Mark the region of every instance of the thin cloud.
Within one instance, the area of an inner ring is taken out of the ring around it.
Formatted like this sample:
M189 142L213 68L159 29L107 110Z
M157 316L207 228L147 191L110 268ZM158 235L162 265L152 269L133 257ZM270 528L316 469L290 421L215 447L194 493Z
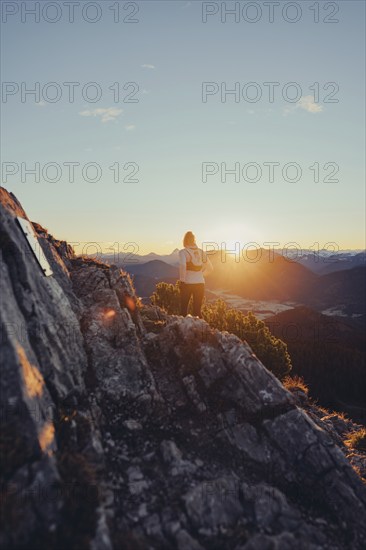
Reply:
M308 112L313 113L320 112L323 110L323 106L318 103L314 102L314 97L311 95L307 95L309 96L305 96L301 97L297 104L299 108L306 110Z
M152 64L142 64L141 67L147 69L155 69L155 66Z
M295 104L288 107L283 108L283 115L286 116L293 113L298 109L301 109L313 114L318 113L323 111L323 106L318 103L314 102L314 98L311 94L307 96L302 96L299 101Z
M136 126L132 124L128 125L125 126L126 131L131 131L135 130Z
M98 108L91 110L86 110L79 112L79 115L87 117L99 117L102 123L104 123L115 120L122 114L123 110L111 107L109 108Z
M44 107L46 105L45 101L41 100L37 102L36 101L35 105L40 107Z

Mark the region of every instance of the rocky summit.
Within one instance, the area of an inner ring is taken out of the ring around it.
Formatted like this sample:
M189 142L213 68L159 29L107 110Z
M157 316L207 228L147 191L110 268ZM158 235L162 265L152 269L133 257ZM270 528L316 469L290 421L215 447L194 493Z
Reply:
M1 294L1 524L0 545L2 549L86 549L271 550L362 549L366 547L366 487L363 480L365 459L359 454L357 468L342 441L355 426L309 403L306 396L287 391L278 379L256 358L248 344L231 334L211 329L202 319L166 315L160 308L140 304L129 276L120 269L91 259L76 257L70 245L51 236L43 227L33 222L38 241L54 274L45 276L16 218L29 219L14 195L0 189Z

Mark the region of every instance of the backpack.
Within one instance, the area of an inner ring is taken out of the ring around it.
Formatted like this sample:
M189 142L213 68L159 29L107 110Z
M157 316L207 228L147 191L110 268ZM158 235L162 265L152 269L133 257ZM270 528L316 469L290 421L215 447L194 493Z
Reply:
M200 265L197 265L192 262L194 261L187 261L186 264L186 268L188 271L192 271L197 272L202 271L203 263L202 265L202 260L201 256L198 251L197 250L197 255L199 255L200 257ZM186 248L187 251L191 259L193 259L190 251Z

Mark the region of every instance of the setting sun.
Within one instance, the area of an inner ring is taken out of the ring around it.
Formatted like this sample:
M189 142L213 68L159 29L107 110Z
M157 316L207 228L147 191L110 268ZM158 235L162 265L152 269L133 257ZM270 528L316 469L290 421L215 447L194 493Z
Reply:
M219 248L226 249L228 252L241 250L249 245L257 245L258 247L262 246L261 241L262 231L253 225L248 223L240 222L232 222L223 222L202 232L202 235L198 235L198 240L203 243L214 243Z

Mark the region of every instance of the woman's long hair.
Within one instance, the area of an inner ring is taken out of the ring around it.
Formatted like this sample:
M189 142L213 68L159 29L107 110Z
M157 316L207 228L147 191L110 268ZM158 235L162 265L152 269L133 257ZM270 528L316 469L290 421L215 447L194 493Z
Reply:
M196 244L195 239L195 235L190 231L189 231L185 233L183 240L183 246L186 247L193 246Z

